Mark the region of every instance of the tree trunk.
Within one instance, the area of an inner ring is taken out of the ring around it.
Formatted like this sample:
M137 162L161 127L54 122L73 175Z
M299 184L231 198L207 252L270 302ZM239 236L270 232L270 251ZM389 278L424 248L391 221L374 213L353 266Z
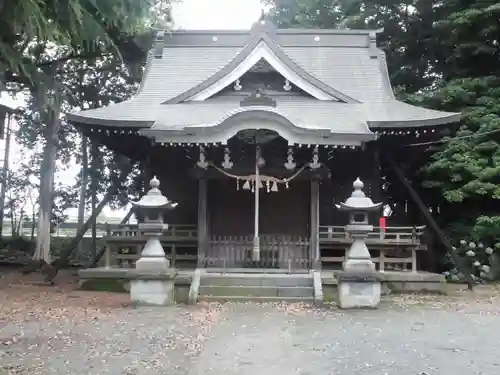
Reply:
M387 157L387 161L392 170L394 171L397 177L407 190L410 196L421 212L436 235L439 240L446 248L456 266L464 275L467 281L469 290L472 290L475 283L468 265L458 256L455 249L447 238L445 234L434 219L427 206L424 204L416 190L412 187L411 183L407 180L402 170L389 154Z
M48 108L48 119L45 132L46 142L40 174L40 188L39 195L40 199L36 246L33 260L49 264L51 261L50 244L51 232L51 224L53 197L53 186L56 163L56 158L58 142L58 133L60 125L60 109L57 104Z
M73 251L74 251L88 229L89 229L93 222L103 209L127 178L134 166L130 163L127 167L122 168L123 172L120 178L112 184L103 199L99 204L96 209L87 220L77 234L72 240L61 252L59 258L52 263L53 268L46 269L47 273L46 281L52 282L58 272L67 262Z
M88 138L82 134L82 143L81 145L82 151L81 185L79 202L78 219L78 231L84 226L86 199L87 186L88 178ZM83 254L84 248L84 243L80 241L78 252L79 254Z
M4 217L6 193L9 186L9 162L11 139L11 117L9 114L7 120L7 125L5 131L5 145L4 162L2 174L3 174L2 179L3 179L0 194L0 238L3 235Z
M96 267L98 263L104 255L106 250L106 245L105 245L100 248L100 249L95 258L96 259L92 259L90 264L89 264L87 268L94 268ZM127 224L130 219L134 213L134 208L132 207L127 214L122 220L119 224ZM110 234L113 235L113 233Z
M31 239L32 241L35 237L36 223L36 215L34 210L33 209L31 220L32 218L31 225Z

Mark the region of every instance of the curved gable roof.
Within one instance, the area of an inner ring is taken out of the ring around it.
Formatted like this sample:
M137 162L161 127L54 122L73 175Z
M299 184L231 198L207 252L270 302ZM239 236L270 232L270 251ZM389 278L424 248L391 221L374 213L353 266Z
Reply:
M209 78L192 88L162 103L165 104L177 104L187 100L193 97L221 81L232 73L243 63L249 58L252 53L261 46L267 47L270 51L289 71L293 72L295 76L304 81L309 85L323 93L331 97L331 100L338 100L347 103L359 103L359 101L343 93L324 83L309 73L292 60L269 35L268 30L263 28L262 31L257 32L250 41L234 59L223 68ZM300 87L305 91L310 91L305 87ZM272 66L272 61L268 61Z

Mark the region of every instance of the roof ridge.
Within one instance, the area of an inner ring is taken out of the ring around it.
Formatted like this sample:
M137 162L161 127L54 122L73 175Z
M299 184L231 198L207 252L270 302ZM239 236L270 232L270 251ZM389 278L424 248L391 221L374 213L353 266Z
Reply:
M375 35L383 32L383 28L377 29L356 29L340 28L334 29L304 28L290 28L286 29L274 28L274 33L279 35L290 34L305 34L340 35ZM170 35L194 34L221 35L226 35L237 34L248 35L252 29L179 29L171 30L163 29L161 30L157 30L158 33L162 33L162 37L166 38Z

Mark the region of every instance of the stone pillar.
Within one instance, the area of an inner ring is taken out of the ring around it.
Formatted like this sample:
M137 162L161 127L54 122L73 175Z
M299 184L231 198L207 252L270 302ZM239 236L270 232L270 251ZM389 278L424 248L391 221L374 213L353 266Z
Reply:
M132 302L141 305L153 305L164 306L174 303L174 281L177 274L176 270L170 268L170 263L166 256L160 241L160 238L164 231L168 229L168 225L163 223L163 210L174 208L177 204L170 201L162 195L159 189L159 181L154 177L150 183L151 188L146 195L141 198L139 202L131 202L134 206L144 214L144 222L139 224L139 229L148 239L142 251L140 259L136 262L135 269L131 271L129 277L131 281L130 294Z
M381 288L380 281L370 254L365 242L365 240L369 233L373 231L373 226L369 224L368 217L369 213L380 209L382 203L378 203L374 204L370 198L366 197L362 190L364 185L358 178L353 185L354 191L345 203L340 203L340 209L349 212L349 224L345 227L353 241L346 258L342 271L338 273L338 295L340 308L372 308L377 307L380 302Z

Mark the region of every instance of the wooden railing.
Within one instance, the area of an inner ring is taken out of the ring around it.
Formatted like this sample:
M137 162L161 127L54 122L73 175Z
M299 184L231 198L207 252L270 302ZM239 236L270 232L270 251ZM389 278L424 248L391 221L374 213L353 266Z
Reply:
M379 227L374 227L374 231L368 234L366 241L367 243L393 245L395 244L400 245L419 245L425 226L417 226L413 227L386 227L384 231ZM349 234L346 230L346 226L319 226L319 237L320 243L333 242L348 242L352 241Z
M181 241L185 240L190 241L196 241L197 237L197 229L196 225L173 224L168 226L168 228L161 237L161 241ZM105 238L109 241L120 241L120 238L125 238L130 240L130 237L135 237L139 239L143 239L144 231L140 231L137 224L120 224L112 225L108 224Z
M141 250L148 238L143 232L139 230L137 224L118 224L114 225L108 225L104 239L106 244L105 261L105 267L115 266L128 268L133 266L138 258L139 259ZM167 258L171 261L173 266L179 261L196 261L197 234L196 225L179 225L175 224L169 226L168 230L164 232L160 239L164 248Z
M380 271L408 271L417 272L417 251L426 249L425 245L421 245L421 238L424 232L425 226L419 226L417 227L386 227L384 231L379 227L374 227L374 231L370 233L366 239L367 246L372 254L372 260ZM346 253L352 241L344 226L320 226L319 233L320 250L323 254L320 258L322 263L336 263L339 265L343 264L346 258ZM340 256L324 256L324 252L336 252L341 252Z
M261 237L261 261L256 263L251 261L251 251L253 247L253 236L210 236L199 264L209 268L225 268L238 267L304 269L310 267L310 245L308 237L265 235ZM383 232L379 227L375 227L373 232L368 235L366 242L369 249L373 254L372 259L380 270L417 270L417 258L416 251L426 249L420 242L425 226L417 227L387 227ZM138 228L138 224L119 224L107 226L105 261L106 266L132 267L138 258L147 238ZM196 225L183 225L173 224L160 238L167 257L174 265L178 261L196 262L198 258ZM340 266L345 260L345 253L352 241L344 226L319 226L319 234L320 260L324 265L336 263Z
M256 261L252 260L253 245L253 236L211 236L203 258L201 263L207 268L220 268L224 269L233 268L250 268L273 269L282 269L292 273L295 270L302 270L310 268L310 242L308 238L296 236L278 235L260 235L260 260Z

